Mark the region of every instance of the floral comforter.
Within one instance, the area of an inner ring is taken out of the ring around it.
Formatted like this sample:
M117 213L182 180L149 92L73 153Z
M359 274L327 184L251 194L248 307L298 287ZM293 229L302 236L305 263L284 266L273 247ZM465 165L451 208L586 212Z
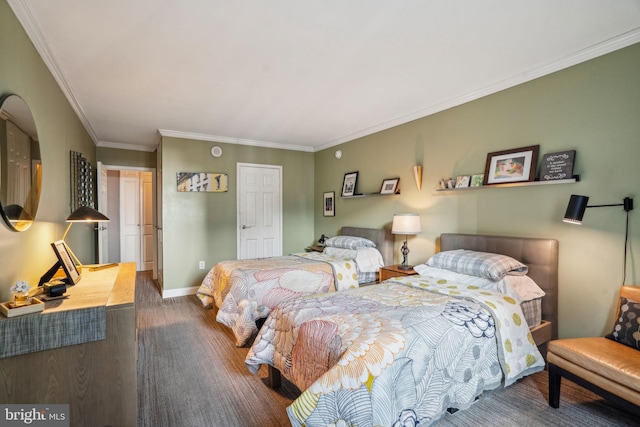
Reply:
M313 295L284 302L271 313L246 357L247 368L255 374L261 364L271 364L304 392L287 409L292 426L399 426L428 425L441 418L448 408L467 409L483 391L496 388L502 383L508 386L520 378L543 369L544 361L536 347L518 303L507 295L479 290L475 287L415 276L387 281L381 284L327 295Z
M281 302L303 294L324 293L358 287L358 273L353 260L333 257L320 253L305 253L268 258L224 261L219 263L208 273L196 294L205 307L211 307L214 301L219 309L215 319L230 328L234 334L237 346L243 346L257 331L256 320L267 317L270 311Z

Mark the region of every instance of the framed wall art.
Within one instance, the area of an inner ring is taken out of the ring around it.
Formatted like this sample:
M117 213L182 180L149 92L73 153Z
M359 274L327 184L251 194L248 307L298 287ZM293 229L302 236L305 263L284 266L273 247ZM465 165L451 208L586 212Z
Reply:
M483 185L484 175L485 174L475 174L471 176L471 181L470 186L473 187L478 187Z
M335 216L335 192L325 192L323 195L323 216L327 217L331 217Z
M358 171L355 172L351 172L344 175L342 190L341 196L343 197L347 196L351 196L355 195L356 188L358 175Z
M228 179L227 174L218 173L196 172L178 172L176 175L178 192L228 192Z
M470 175L464 175L460 176L457 176L456 179L455 188L465 188L469 187L471 178Z
M79 272L75 264L72 259L68 248L63 240L52 242L51 245L60 265L65 273L66 276L69 281L69 285L74 285L79 281L81 277Z
M489 153L487 155L484 180L483 184L486 185L504 183L533 181L535 177L539 145L531 146Z
M393 178L391 179L385 179L382 183L381 187L380 194L394 194L398 191L398 187L400 178Z

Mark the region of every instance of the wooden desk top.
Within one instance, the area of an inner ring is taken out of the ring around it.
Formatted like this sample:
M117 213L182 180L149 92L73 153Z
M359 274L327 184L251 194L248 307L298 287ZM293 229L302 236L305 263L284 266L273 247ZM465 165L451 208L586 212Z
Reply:
M65 294L69 297L56 300L46 301L44 313L72 310L84 308L103 306L108 307L126 305L133 305L135 289L129 285L135 281L136 267L135 262L115 265L117 266L93 271L89 269L95 265L86 265L81 267L81 279L76 285L68 286Z

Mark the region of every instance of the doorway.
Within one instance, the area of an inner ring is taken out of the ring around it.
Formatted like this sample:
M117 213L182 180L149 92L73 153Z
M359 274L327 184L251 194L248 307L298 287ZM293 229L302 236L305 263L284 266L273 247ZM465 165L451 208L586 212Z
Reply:
M155 170L151 168L143 168L103 165L98 161L98 209L110 218L110 222L102 223L98 230L98 254L100 263L125 262L136 262L136 271L152 271L154 280L157 276L157 247L155 235L156 222L155 205Z

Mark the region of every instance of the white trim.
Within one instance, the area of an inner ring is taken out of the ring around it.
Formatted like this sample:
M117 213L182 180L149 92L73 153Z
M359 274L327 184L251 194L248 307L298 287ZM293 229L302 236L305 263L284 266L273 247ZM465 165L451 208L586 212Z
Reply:
M459 97L448 100L417 111L411 114L394 119L344 136L315 147L314 152L322 150L404 124L414 120L420 119L501 91L556 72L640 42L640 28L639 28L597 44L581 50L543 66L532 69L468 93Z
M229 137L177 131L165 129L157 129L161 136L213 142L215 142L262 147L267 148L284 149L288 150L313 152L315 148L308 146L292 145L272 142Z
M16 17L21 23L43 61L49 70L89 135L95 145L98 140L97 136L71 88L67 83L54 58L44 36L40 30L40 27L31 10L27 0L6 0Z
M200 286L194 286L192 287L163 290L162 295L162 299L184 296L195 295Z

